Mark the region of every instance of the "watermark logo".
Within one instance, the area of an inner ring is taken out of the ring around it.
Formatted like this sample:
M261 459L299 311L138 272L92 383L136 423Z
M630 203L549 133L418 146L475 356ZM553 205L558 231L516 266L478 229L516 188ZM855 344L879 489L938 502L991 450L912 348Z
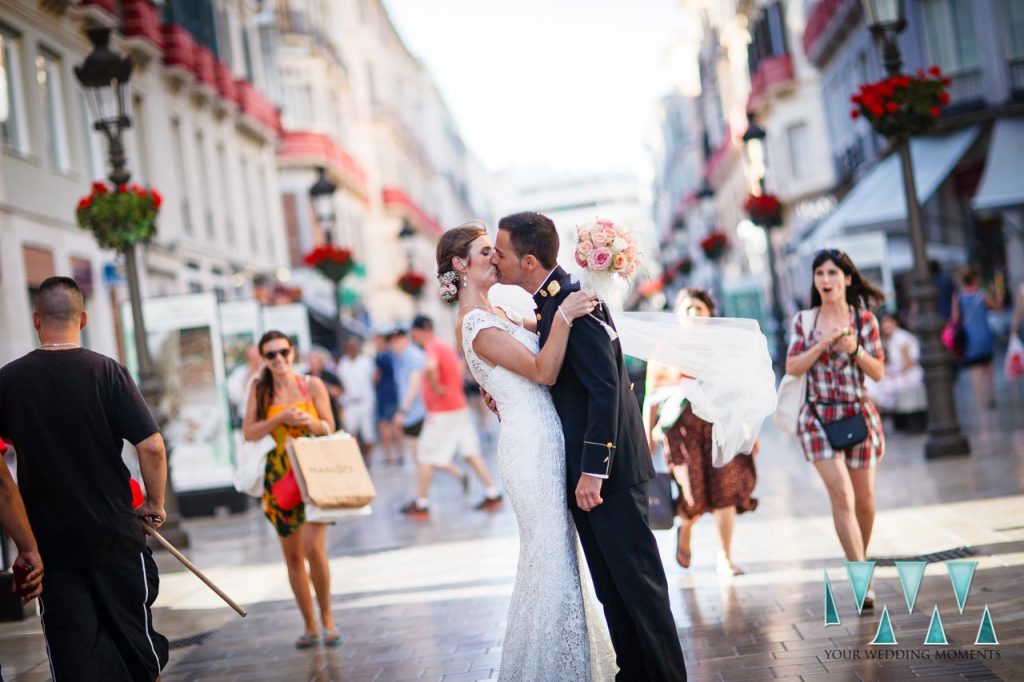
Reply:
M916 561L897 561L895 564L909 615L913 613L928 562ZM960 615L964 613L978 561L945 561L945 567L950 578ZM862 611L876 563L872 561L854 562L846 561L845 565L858 613ZM883 605L882 612L874 639L869 643L878 646L896 646L898 642L889 614L888 605ZM979 625L975 642L975 646L991 646L999 644L988 603L986 604ZM945 646L949 644L945 634L939 609L935 603L923 644L931 646ZM826 571L824 578L824 627L841 624L840 618L836 604L831 583Z

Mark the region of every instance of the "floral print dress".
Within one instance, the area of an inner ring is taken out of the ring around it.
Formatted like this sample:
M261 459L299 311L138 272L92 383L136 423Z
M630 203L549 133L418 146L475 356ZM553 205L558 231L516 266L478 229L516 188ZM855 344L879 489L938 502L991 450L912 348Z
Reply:
M305 521L305 508L302 502L292 509L284 510L279 507L272 491L272 485L290 472L291 466L286 447L288 437L297 437L308 435L305 427L291 427L283 425L276 428L272 433L275 443L274 450L268 451L262 501L263 511L280 537L287 537L297 530ZM272 405L268 407L267 418L271 418L291 406L306 411L315 419L320 419L315 406L307 396L305 400L289 405Z

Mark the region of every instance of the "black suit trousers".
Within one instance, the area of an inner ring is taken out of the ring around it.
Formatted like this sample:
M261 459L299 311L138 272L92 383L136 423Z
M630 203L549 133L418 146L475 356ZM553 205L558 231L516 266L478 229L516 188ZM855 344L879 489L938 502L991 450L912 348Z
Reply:
M603 606L620 670L616 680L628 681L678 682L686 679L685 666L673 617L670 610L666 577L654 536L647 523L647 501L645 484L640 484L603 494L603 503L589 512L582 511L573 502L570 506L597 594Z

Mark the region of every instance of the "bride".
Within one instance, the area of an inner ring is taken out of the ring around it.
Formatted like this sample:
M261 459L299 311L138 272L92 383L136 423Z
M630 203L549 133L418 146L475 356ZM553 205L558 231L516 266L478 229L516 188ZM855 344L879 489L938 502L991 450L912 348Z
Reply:
M583 681L613 678L615 671L611 646L602 618L596 614L581 580L576 534L566 498L566 477L563 436L560 423L546 385L554 383L563 362L571 321L594 310L596 301L583 292L572 293L563 303L548 341L540 351L533 319L526 322L516 313L491 306L487 292L497 281L497 272L490 262L493 247L481 222L474 221L445 232L437 247L438 276L443 300L460 304L456 332L474 378L495 400L502 424L498 444L498 466L504 486L515 513L520 535L520 553L503 646L499 679L512 681L529 680Z

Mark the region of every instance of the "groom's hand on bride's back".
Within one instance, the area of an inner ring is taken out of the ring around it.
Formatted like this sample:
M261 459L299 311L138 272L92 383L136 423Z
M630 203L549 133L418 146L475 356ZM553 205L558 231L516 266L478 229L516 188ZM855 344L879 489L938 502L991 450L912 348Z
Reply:
M597 477L586 474L582 474L578 482L575 493L577 504L580 509L588 512L600 505L604 501L600 494L603 482L602 478Z
M500 414L497 407L496 403L492 396L485 390L481 387L479 389L480 393L483 398L485 403L489 410L493 412L500 420Z

